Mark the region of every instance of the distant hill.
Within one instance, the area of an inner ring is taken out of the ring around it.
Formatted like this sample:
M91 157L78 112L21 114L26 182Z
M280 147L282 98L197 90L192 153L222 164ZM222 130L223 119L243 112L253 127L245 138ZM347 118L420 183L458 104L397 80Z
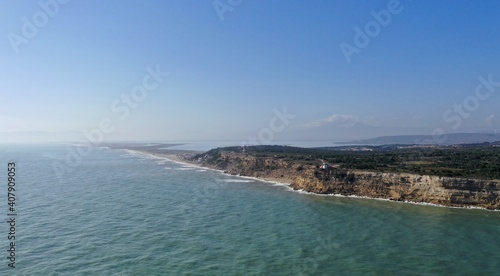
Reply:
M369 145L378 145L401 144L445 144L449 145L454 144L463 144L476 143L491 142L500 141L500 134L486 133L451 133L441 137L436 137L444 141L439 143L433 139L432 135L411 135L389 136L383 136L369 139L359 140L347 142L337 142L337 144L346 144Z

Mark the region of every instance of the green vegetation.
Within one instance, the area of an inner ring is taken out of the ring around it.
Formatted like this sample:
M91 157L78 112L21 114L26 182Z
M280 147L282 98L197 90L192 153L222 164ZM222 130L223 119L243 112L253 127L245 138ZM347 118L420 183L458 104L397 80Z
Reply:
M221 151L229 151L248 154L263 158L273 158L308 165L321 165L321 159L330 164L335 164L344 169L354 169L385 172L410 173L451 177L460 177L482 179L500 179L500 142L466 145L440 146L400 146L396 145L386 146L348 146L325 148L302 148L283 146L261 146L217 148L206 153L213 159L217 159Z

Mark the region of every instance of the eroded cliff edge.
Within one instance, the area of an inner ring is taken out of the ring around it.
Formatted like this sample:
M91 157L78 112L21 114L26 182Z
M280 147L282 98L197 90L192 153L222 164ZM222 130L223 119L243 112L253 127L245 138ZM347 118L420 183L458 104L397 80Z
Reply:
M200 165L224 171L229 174L270 179L290 183L291 188L321 194L334 194L364 196L374 198L383 198L398 201L405 201L437 204L446 206L465 207L478 207L493 210L500 210L500 180L488 180L433 176L404 173L392 173L358 170L352 170L329 167L325 169L316 166L308 165L298 162L283 160L276 156L256 156L241 152L218 150L196 155L188 160Z

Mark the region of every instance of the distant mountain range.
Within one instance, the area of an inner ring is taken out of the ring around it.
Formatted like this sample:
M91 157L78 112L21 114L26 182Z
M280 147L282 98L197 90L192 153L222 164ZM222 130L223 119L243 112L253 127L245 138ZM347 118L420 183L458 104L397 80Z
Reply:
M460 144L479 143L500 141L500 134L492 133L451 133L440 136L436 136L434 140L432 135L410 135L388 136L384 136L368 139L351 141L349 142L337 142L337 144L374 145L404 144L408 145L417 144L440 144L447 145Z

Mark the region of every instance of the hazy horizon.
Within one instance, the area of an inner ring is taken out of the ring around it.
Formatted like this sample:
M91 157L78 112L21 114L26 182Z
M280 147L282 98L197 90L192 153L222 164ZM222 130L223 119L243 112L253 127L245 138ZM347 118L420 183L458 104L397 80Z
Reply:
M321 2L291 1L146 1L84 1L43 0L39 1L4 1L0 3L0 12L4 21L0 30L5 35L0 45L2 96L0 104L0 143L21 142L146 141L217 140L248 141L255 139L264 144L282 140L345 141L391 135L432 135L473 132L495 133L500 127L498 108L500 84L500 38L498 30L500 3L491 1L343 1Z

